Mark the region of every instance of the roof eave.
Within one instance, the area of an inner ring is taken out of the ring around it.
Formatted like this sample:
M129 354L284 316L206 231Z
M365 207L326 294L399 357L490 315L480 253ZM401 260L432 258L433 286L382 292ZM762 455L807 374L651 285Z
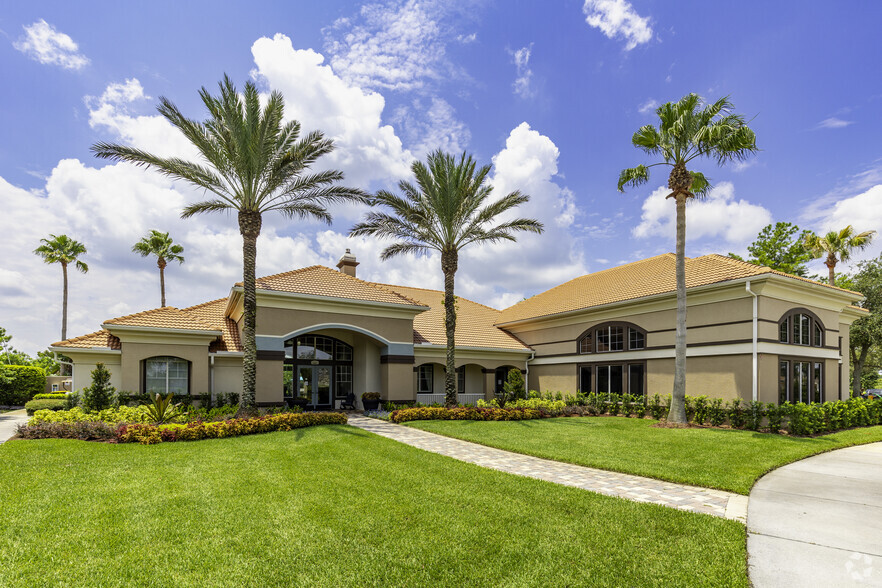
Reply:
M115 330L130 332L169 333L186 334L197 336L222 336L222 329L187 329L177 328L155 327L128 325L124 325L109 323L104 323L101 327L111 332Z

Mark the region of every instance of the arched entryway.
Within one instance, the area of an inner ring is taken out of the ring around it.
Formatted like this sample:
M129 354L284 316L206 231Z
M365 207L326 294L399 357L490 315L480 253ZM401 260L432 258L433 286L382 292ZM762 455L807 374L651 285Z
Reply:
M353 390L353 347L343 341L324 335L302 334L285 341L285 355L283 371L284 395L286 402L297 404L307 409L333 409L336 399L345 399Z

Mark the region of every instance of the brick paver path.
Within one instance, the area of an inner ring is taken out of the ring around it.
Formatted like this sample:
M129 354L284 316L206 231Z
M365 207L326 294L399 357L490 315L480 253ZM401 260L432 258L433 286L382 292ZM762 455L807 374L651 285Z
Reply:
M654 503L674 508L737 520L745 523L748 500L746 496L715 490L666 482L649 478L580 466L501 450L359 415L350 414L348 422L353 426L428 451L484 467L518 475L534 478L640 502Z

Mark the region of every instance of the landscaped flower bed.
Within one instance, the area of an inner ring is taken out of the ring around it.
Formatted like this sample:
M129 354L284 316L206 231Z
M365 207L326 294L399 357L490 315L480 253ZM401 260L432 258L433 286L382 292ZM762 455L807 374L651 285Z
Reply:
M820 403L786 403L780 404L735 400L728 402L703 396L694 397L686 396L686 410L688 419L693 425L721 427L778 433L784 431L792 435L803 436L834 432L839 430L882 424L882 401L857 398ZM495 400L489 402L479 401L478 408L466 407L451 408L433 407L422 407L397 410L390 414L391 421L398 423L419 420L516 420L570 416L599 416L603 415L642 418L664 419L668 412L670 396L655 395L647 400L643 395L615 394L580 394L576 396L547 393L544 397L531 391L531 398L507 402L504 408L499 408Z
M60 438L146 444L219 438L289 430L318 425L347 423L347 415L340 413L300 413L289 412L257 417L233 419L209 422L195 421L184 424L178 423L157 425L145 423L127 423L114 425L103 421L37 422L18 428L18 436L24 439Z

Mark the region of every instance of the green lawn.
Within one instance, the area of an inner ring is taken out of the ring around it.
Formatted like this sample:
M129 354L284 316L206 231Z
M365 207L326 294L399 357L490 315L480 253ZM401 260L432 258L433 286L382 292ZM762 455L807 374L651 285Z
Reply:
M815 438L799 438L747 431L705 428L672 429L652 427L657 421L619 417L588 417L499 422L467 421L415 421L407 425L425 430L516 452L603 469L746 494L759 477L778 466L821 452L851 445L882 440L882 426L849 430Z
M648 586L747 586L744 526L737 522L617 499L489 470L426 452L347 426L328 426L254 436L149 446L101 444L67 440L13 441L0 445L0 586L476 586Z

